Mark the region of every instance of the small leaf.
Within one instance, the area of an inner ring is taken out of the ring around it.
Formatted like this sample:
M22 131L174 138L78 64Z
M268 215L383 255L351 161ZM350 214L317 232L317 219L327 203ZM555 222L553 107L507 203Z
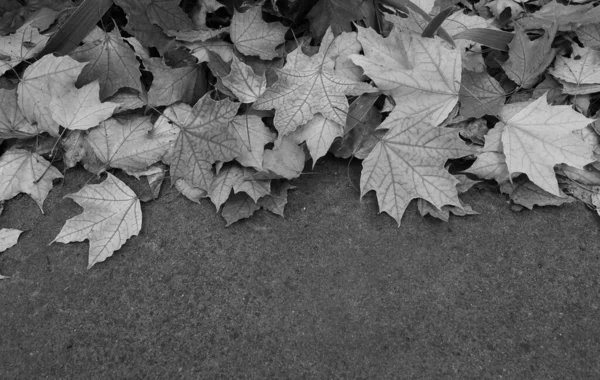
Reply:
M52 243L57 242L63 243L78 242L88 239L90 242L88 264L88 269L97 263L105 260L121 247L130 237L138 234L141 228L142 223L141 204L135 193L126 185L111 174L107 172L107 179L99 185L87 185L76 193L65 196L72 199L84 208L84 212L68 220Z
M249 218L256 211L261 208L245 193L237 193L230 197L225 204L221 213L227 222L226 227L242 219Z
M20 235L23 231L17 229L5 228L0 229L0 252L3 252L17 243Z
M43 203L49 192L52 188L52 183L54 179L63 177L61 173L40 155L24 150L17 149L5 152L0 159L0 201L7 200L22 192L30 195L36 202L43 214Z
M280 54L274 49L285 41L284 37L288 28L278 22L266 23L262 18L262 3L257 4L259 5L250 8L242 14L235 9L231 22L231 26L230 37L235 46L242 54L249 55L257 55L261 58L267 60L273 59Z

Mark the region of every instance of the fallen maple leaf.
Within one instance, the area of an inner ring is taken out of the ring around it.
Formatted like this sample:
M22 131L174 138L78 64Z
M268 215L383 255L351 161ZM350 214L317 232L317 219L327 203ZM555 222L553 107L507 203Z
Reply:
M237 145L239 149L239 154L235 159L244 166L249 167L253 167L258 170L262 169L265 145L275 140L276 134L272 132L266 127L261 118L255 115L246 115L235 116L231 122L237 141Z
M229 74L221 78L225 86L229 88L238 99L243 103L253 103L266 89L266 79L264 73L260 75L255 74L251 67L242 62L234 55L231 64L231 70Z
M149 104L155 106L170 105L177 102L182 101L190 104L193 100L194 90L198 73L198 67L194 65L177 68L168 67L162 58L151 58L143 60L144 64L152 73L154 78L148 94L148 100Z
M98 185L87 185L76 193L66 195L84 208L84 212L68 220L52 243L57 242L63 243L78 242L88 239L90 243L88 262L88 269L97 263L105 260L121 247L130 237L138 234L141 228L142 222L141 205L136 195L127 185L111 174L107 172L107 179Z
M4 89L0 89L0 117L0 139L19 138L27 138L35 136L39 134L37 127L31 123L27 121L17 104L17 93L16 89L10 90Z
M161 54L168 50L172 43L157 25L152 24L148 16L147 10L151 0L114 0L116 4L124 10L127 16L128 21L124 29L133 35L146 46L153 46L157 48Z
M33 27L31 22L27 22L20 27L15 33L7 36L0 36L0 76L23 61L33 58L36 54L42 50L48 40L48 37L40 34L37 28Z
M38 205L43 214L43 203L49 192L52 188L52 183L54 179L63 177L59 170L54 167L39 154L20 149L6 151L0 158L0 201L7 200L22 192L30 195Z
M89 144L98 160L103 164L105 170L109 168L121 168L131 175L144 170L162 158L178 136L178 130L174 125L159 123L154 128L148 116L129 115L125 117L111 118L101 123L99 127L90 130L84 140Z
M518 24L515 24L515 34L509 46L509 59L501 65L508 77L518 85L524 88L530 88L537 83L539 77L553 61L557 50L552 48L552 43L556 34L557 28L556 24L545 30L542 36L532 41L530 40L526 30Z
M192 21L183 11L179 4L179 0L151 0L148 5L147 12L150 22L159 26L163 31L176 30L189 30L194 28Z
M285 34L288 28L278 22L266 23L262 18L262 2L251 8L242 13L235 10L231 22L230 37L235 46L242 54L249 55L257 55L261 58L267 60L273 59L280 54L274 49L283 43Z
M2 228L0 231L0 252L4 252L7 249L15 245L18 241L19 236L23 231L17 229L7 228Z
M104 34L103 39L85 43L70 53L71 57L80 62L87 63L80 74L76 84L79 87L97 80L100 85L100 99L103 100L113 95L121 88L126 87L134 89L141 93L143 90L140 79L141 75L138 62L134 52L127 44L116 28L115 30Z
M439 209L446 205L462 207L455 187L459 181L444 169L444 164L448 159L462 157L473 153L474 149L466 145L460 138L458 129L440 127L409 118L404 118L388 131L363 162L361 177L361 198L370 190L376 191L381 212L386 212L394 218L399 226L403 214L411 199L423 198Z
M311 10L307 16L310 21L311 30L318 40L326 33L327 29L331 28L334 35L339 35L342 31L349 32L352 30L352 22L358 20L365 18L372 12L373 2L358 0L320 0Z
M549 193L560 196L557 180L553 169L556 164L565 163L575 167L580 168L594 160L592 156L593 148L577 137L572 132L585 127L594 121L573 110L571 106L552 106L548 104L546 93L543 96L527 105L516 113L514 107L506 107L500 112L500 117L506 125L502 134L503 151L506 158L507 169L511 173L525 173L531 181Z
M446 48L443 41L409 34L401 34L394 29L388 38L383 38L372 30L359 27L358 38L365 50L365 55L350 55L352 61L362 67L367 75L376 82L377 87L392 97L397 105L382 125L388 128L406 117L420 117L422 121L437 125L445 119L457 103L461 79L461 56L459 51Z
M94 127L110 117L119 105L118 103L105 102L101 103L99 97L99 83L96 81L86 85L79 89L74 88L61 96L52 98L49 107L53 119L63 127L72 130L86 130Z
M192 186L208 191L214 176L211 166L218 161L230 161L239 155L237 141L229 124L234 117L239 107L239 103L233 103L227 99L222 101L214 101L207 94L196 103L193 108L185 104L176 104L166 109L163 116L156 123L170 123L178 127L179 131L177 138L173 145L172 149L164 158L165 163L170 164L170 172L173 181L183 177Z
M55 57L52 55L47 55L30 66L26 69L22 79L17 88L18 96L18 106L30 123L37 122L40 130L47 132L54 136L59 136L58 124L53 118L49 106L53 99L57 99L65 95L69 92L75 89L75 83L85 64L77 61L67 56L63 57Z
M310 121L316 113L320 113L325 117L344 126L349 105L345 95L358 95L378 90L365 83L360 82L338 75L334 71L334 61L326 53L321 51L310 57L304 54L302 49L298 48L287 56L287 62L281 70L276 70L279 80L269 89L253 104L255 109L263 110L276 109L274 124L279 133L278 140L294 131L297 127Z
M319 114L316 114L309 122L301 126L293 132L288 137L297 144L305 142L307 146L313 161L313 169L318 159L326 154L335 139L342 136L343 132L343 126L326 118Z

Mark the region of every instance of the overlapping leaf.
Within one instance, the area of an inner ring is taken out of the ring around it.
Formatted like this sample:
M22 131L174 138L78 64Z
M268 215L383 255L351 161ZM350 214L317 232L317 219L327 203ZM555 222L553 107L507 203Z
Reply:
M141 75L138 62L134 52L126 43L117 30L103 34L103 39L98 40L84 44L73 51L70 56L78 61L87 63L77 81L77 86L81 86L92 82L98 80L100 87L100 99L103 100L113 95L121 88L126 87L134 89L139 92L143 91L140 79Z
M18 149L5 152L0 158L0 201L8 200L20 193L25 193L31 196L38 205L43 214L43 202L52 188L52 183L54 179L63 178L62 174L53 166L40 155L25 150Z
M237 112L239 105L228 100L218 101L213 100L206 94L193 107L183 104L178 104L170 107L164 112L164 116L157 121L158 126L163 123L173 124L178 127L179 133L171 151L165 158L165 162L170 164L171 177L175 180L183 178L193 187L209 191L214 175L212 165L217 161L230 161L240 154L237 145L237 140L229 124Z
M311 120L315 114L320 113L325 117L341 125L345 124L346 115L348 111L348 102L345 95L358 95L368 92L373 92L377 90L365 83L360 82L335 74L334 69L334 61L324 52L320 52L310 57L304 54L299 48L288 55L286 63L282 70L277 70L278 81L261 96L254 104L255 109L266 110L276 108L274 124L279 132L279 138L291 133L299 126Z
M285 34L288 28L277 22L267 23L262 18L262 4L261 3L241 13L236 10L232 18L230 34L232 41L237 49L242 53L246 55L256 55L263 59L272 59L280 55L276 52L275 48L283 43Z
M391 129L374 148L364 161L361 176L361 197L371 190L375 190L381 211L386 212L394 218L399 225L405 210L411 200L417 198L423 198L439 209L446 205L461 207L456 188L458 181L444 169L444 163L451 158L457 158L474 153L473 149L468 147L459 137L458 130L450 128L443 128L415 119L405 118Z

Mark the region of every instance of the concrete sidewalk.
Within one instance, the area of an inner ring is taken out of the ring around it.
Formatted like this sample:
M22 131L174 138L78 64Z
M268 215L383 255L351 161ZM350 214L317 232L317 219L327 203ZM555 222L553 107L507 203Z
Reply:
M46 201L43 216L33 201L25 196L7 203L0 226L28 230L16 246L0 254L0 273L14 277L0 282L0 379L531 379L600 379L600 242L598 217L580 203L513 213L503 197L484 184L468 191L463 199L482 215L451 218L449 223L419 216L413 203L407 212L400 229L388 215L378 215L373 192L360 202L347 177L346 161L329 158L315 167L315 174L307 174L293 182L298 188L290 193L285 220L261 210L253 217L224 229L225 223L208 200L199 205L169 193L156 202L143 205L143 230L110 259L86 271L88 243L49 245L67 219L82 211L75 203L62 197L79 189L90 176L82 171L69 172L65 186L56 186ZM350 178L357 183L361 165L350 165Z

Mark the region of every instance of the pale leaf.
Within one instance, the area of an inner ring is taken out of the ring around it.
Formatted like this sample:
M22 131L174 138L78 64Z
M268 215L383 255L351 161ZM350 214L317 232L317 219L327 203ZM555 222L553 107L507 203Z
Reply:
M342 137L344 127L333 121L327 119L317 113L307 124L301 126L292 133L288 137L297 144L305 142L307 146L313 161L313 168L319 158L323 156L327 153L333 142L338 137Z
M52 100L64 96L75 88L75 83L81 71L86 64L77 62L77 61L67 56L58 58L51 55L47 55L34 63L26 69L22 79L17 88L18 96L18 105L29 122L37 122L40 130L49 132L53 136L59 136L58 124L53 118L49 107Z
M285 41L284 37L288 28L284 26L279 22L267 23L262 19L262 2L257 5L250 8L243 13L234 10L234 14L231 21L230 37L235 46L242 54L249 55L258 55L260 58L268 60L275 58L280 54L274 49Z
M17 93L16 89L9 90L5 89L0 89L0 139L19 138L27 138L35 136L39 133L37 127L28 122L17 105Z
M335 74L334 69L334 61L321 52L309 57L303 53L301 49L297 49L288 55L286 65L280 70L276 70L279 78L277 82L262 95L254 104L255 109L263 110L276 109L274 123L276 128L280 133L278 139L294 131L297 127L310 121L316 113L320 113L325 117L341 125L345 124L349 106L345 95L358 95L368 92L376 92L376 89L365 83L355 81Z
M231 122L238 144L240 154L235 159L244 166L249 167L253 167L258 170L262 170L262 165L264 153L264 146L268 143L275 141L276 134L270 131L264 124L260 117L246 114L244 115L235 116Z
M542 96L528 105L514 115L506 114L501 112L500 117L506 124L502 136L502 142L507 166L510 173L525 173L531 181L549 193L560 196L557 182L553 168L556 164L565 163L575 167L580 168L594 160L592 156L592 147L571 133L585 127L594 121L574 111L571 106L552 106L548 104L546 94Z
M251 67L242 62L235 56L233 56L230 73L226 76L222 77L223 84L230 89L237 98L243 103L253 103L266 89L266 79L264 74L260 75L255 74Z
M72 130L87 130L96 126L111 116L114 111L119 105L118 103L105 102L101 103L99 97L99 83L96 81L86 85L79 89L74 89L59 97L54 97L51 101L49 107L53 119L63 127Z
M145 169L161 159L166 153L177 137L179 129L169 124L157 124L154 129L149 116L129 115L123 118L111 118L101 123L100 126L89 131L85 139L92 149L98 160L104 164L105 168L117 168L122 169L129 173L134 173Z
M444 169L444 164L448 159L461 157L473 153L473 149L467 146L460 138L458 129L444 128L406 118L388 131L363 162L363 169L361 175L361 197L371 190L375 190L381 211L386 212L394 218L399 226L403 214L410 201L416 198L423 198L439 209L446 205L462 207L458 197L456 185L459 181Z
M23 61L33 58L39 52L43 49L48 39L48 37L39 33L37 28L33 27L30 22L24 24L13 34L6 36L0 36L0 75L2 75L7 71L14 67Z
M186 66L179 68L173 68L166 65L163 59L159 58L151 58L144 61L145 65L152 73L154 78L148 94L148 103L154 106L170 105L179 101L190 103L193 99L194 89L199 69L195 66Z
M17 229L7 228L2 228L0 231L0 252L3 252L17 243L20 235L23 231Z
M5 152L0 158L0 201L8 200L20 193L25 193L30 195L36 202L43 214L43 203L49 192L52 188L52 183L54 179L63 177L61 173L40 155L24 150L17 149Z
M89 250L88 269L97 263L105 260L121 247L131 237L139 233L142 223L142 215L140 202L135 193L124 183L108 172L107 179L98 185L87 185L76 193L67 196L84 208L84 212L68 220L63 227L58 235L53 241L62 243L79 242L88 239L90 243Z

